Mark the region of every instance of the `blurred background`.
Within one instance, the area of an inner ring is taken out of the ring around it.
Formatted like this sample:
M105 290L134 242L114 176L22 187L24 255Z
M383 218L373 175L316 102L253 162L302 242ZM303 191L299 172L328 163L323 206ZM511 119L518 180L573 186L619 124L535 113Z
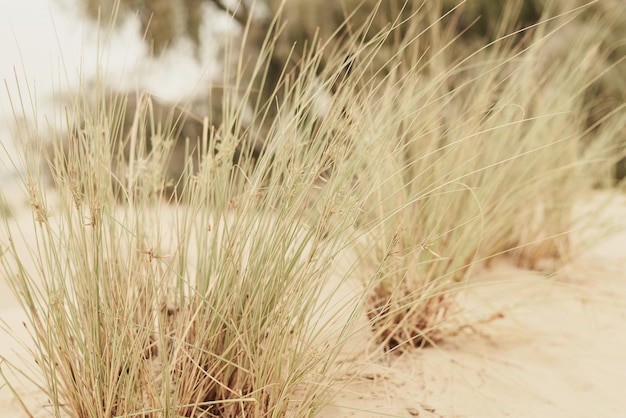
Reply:
M201 116L209 112L219 115L220 100L210 100L216 88L228 83L227 73L233 74L240 61L254 62L276 14L282 12L280 33L275 34L279 39L269 61L266 83L257 90L265 100L271 99L280 75L298 57L307 41L317 34L322 41L340 43L353 28L364 24L374 11L370 32L375 33L397 17L416 19L425 9L422 1L390 0L379 2L372 0L359 1L287 0L283 7L279 0L243 3L232 0L122 0L118 2L102 0L22 0L2 3L0 21L0 49L3 53L0 69L3 84L0 96L0 139L5 151L1 157L0 184L4 187L12 182L19 167L16 139L30 136L19 134L35 129L41 136L63 126L64 109L82 84L102 81L114 91L147 91L167 106L182 105ZM564 26L555 33L547 46L546 56L553 61L566 54L575 39L584 36L586 28L603 28L596 47L606 49L607 61L597 63L589 70L599 72L598 80L587 92L590 105L589 126L626 100L626 0L603 0L549 23L553 27ZM513 31L577 8L589 2L581 0L521 0L505 2L486 0L441 0L436 6L447 19L448 28L459 36L453 47L446 49L447 53L463 56ZM510 45L512 49L524 39L521 32ZM348 18L349 24L341 25Z

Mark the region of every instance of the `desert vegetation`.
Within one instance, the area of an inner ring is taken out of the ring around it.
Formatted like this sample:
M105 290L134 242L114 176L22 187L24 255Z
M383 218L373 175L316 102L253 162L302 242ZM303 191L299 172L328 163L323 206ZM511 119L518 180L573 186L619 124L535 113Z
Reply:
M617 2L555 3L552 9L512 1L485 24L472 26L473 16L489 2L424 2L340 3L322 9L314 2L267 3L259 18L250 5L232 9L215 0L212 7L230 12L241 27L241 41L224 50L225 70L218 95L211 88L213 114L164 105L144 92L120 93L99 78L78 92L51 146L44 146L34 131L18 130L28 172L21 181L30 203L36 240L28 257L15 246L20 232L5 218L2 270L26 313L32 341L26 343L36 371L20 370L49 397L52 416L91 417L131 416L155 417L316 416L329 403L356 355L372 360L437 343L459 331L454 319L455 297L493 257L506 256L525 267L539 270L576 250L568 236L578 223L571 208L595 187L609 185L623 145L626 118L621 87L606 80L622 68L612 26L621 31ZM166 48L177 32L198 42L200 1L160 2L119 2L109 10L85 1L90 14L124 19L123 10L137 10L156 54ZM27 94L12 100L16 111L30 109ZM319 15L319 26L298 24L300 18ZM171 16L185 16L183 30L177 30ZM46 187L43 165L49 169L53 188ZM26 257L32 258L36 269L28 269Z

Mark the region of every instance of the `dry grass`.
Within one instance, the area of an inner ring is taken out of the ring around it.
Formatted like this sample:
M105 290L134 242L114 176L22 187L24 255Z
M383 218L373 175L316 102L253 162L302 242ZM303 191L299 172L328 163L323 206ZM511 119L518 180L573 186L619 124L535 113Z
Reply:
M121 129L125 115L124 97L112 100L104 87L94 100L80 93L73 109L68 138L58 138L51 174L59 197L58 207L50 205L38 171L40 154L27 151L24 156L32 170L23 181L30 199L37 236L35 255L39 274L30 275L12 241L7 244L3 267L27 314L34 344L33 353L44 379L38 383L50 398L55 416L258 416L311 415L328 399L327 392L340 367L334 362L357 317L360 294L347 301L346 321L342 323L336 308L327 306L322 290L339 286L347 277L335 275L335 261L352 241L352 223L360 204L359 196L349 186L365 162L358 147L347 148L341 137L327 142L300 142L292 133L311 128L294 114L289 123L275 125L267 139L267 152L257 161L244 149L235 165L234 154L245 145L247 132L240 122L245 108L227 99L224 121L218 128L205 123L200 144L205 157L199 164L190 159L188 172L179 180L181 193L171 207L161 204L168 185L167 168L176 127L158 124L149 98L136 110L130 132ZM298 114L315 92L310 81L316 74L314 53L287 97ZM319 192L323 173L350 151L353 160L333 169L333 179ZM319 314L338 324L332 334L318 318ZM25 150L31 150L31 138L23 137ZM7 223L8 236L17 234Z
M573 228L572 205L608 172L608 154L625 119L620 108L589 130L584 92L600 75L588 66L607 53L595 45L600 34L591 32L561 62L553 63L542 48L567 14L527 31L519 44L504 39L461 57L451 53L455 35L435 6L424 6L421 17L361 36L367 25L334 47L313 41L294 62L298 71L286 73L275 87L281 100L258 101L254 87L265 78L275 44L268 40L253 66L224 77L223 119L212 124L205 118L200 135L183 145L187 161L174 198L162 203L170 184L169 161L176 147L177 117L160 125L147 96L135 109L130 130L120 129L128 112L98 81L95 102L83 91L76 98L65 138L57 138L52 174L59 203L52 204L38 169L42 146L26 134L21 138L29 174L22 181L30 201L38 240L32 248L38 273L29 272L13 238L4 244L3 269L27 315L33 355L43 379L33 378L50 399L54 416L93 417L128 416L252 416L256 417L313 416L333 395L332 387L344 372L338 357L363 315L369 318L372 340L390 350L435 343L446 335L454 294L488 258L510 253L520 264L536 268L544 257L563 257L571 248L567 233ZM357 279L360 288L337 308L329 294ZM341 260L357 254L360 265L337 270ZM263 137L261 153L257 154L249 137ZM246 124L247 102L252 104L252 121ZM7 220L8 237L19 236ZM395 44L395 55L385 48Z
M596 183L606 181L605 167L612 163L609 153L617 149L624 108L616 107L594 131L585 124L594 108L586 103L586 89L604 75L593 63L602 62L610 52L597 47L597 39L602 37L603 29L592 25L562 60L555 64L545 47L577 11L549 20L525 32L519 41L511 43L508 36L464 56L447 52L455 35L437 13L424 30L414 29L407 32L421 33L419 40L433 47L428 55L410 54L412 44L385 66L395 69L352 109L353 137L364 143L385 143L369 169L379 177L371 186L361 222L368 233L364 263L369 263L376 276L369 315L379 342L387 348L435 343L446 336L447 312L452 304L454 291L471 279L472 272L494 256L508 254L522 267L539 268L549 259L564 259L571 253L569 233L575 226L572 208ZM378 243L371 252L371 242Z

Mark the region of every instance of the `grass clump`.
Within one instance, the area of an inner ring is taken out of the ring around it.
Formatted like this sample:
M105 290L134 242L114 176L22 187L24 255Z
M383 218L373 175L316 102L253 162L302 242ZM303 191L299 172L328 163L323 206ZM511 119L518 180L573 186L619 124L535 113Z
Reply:
M360 205L359 187L352 185L367 155L361 149L347 145L342 137L303 141L295 133L311 131L311 120L303 117L317 93L315 49L285 95L285 122L274 124L266 139L266 153L256 160L245 144L246 131L240 120L245 108L227 99L224 120L217 129L205 122L198 151L190 146L187 155L205 155L200 162L189 159L187 172L179 181L180 193L163 205L169 181L167 170L176 127L156 124L149 98L139 101L129 133L120 128L125 117L124 98L114 100L102 84L95 101L83 94L75 102L67 140L55 147L52 175L59 202L52 206L38 172L30 170L23 184L30 198L37 241L33 249L37 272L29 272L12 238L6 243L2 266L27 315L33 342L32 353L42 374L42 381L34 380L49 397L54 416L100 417L120 416L310 416L328 400L330 383L341 368L336 359L357 317L361 294L347 295L341 308L330 306L328 299L346 280L345 274L337 275L335 266L353 238L353 224ZM36 154L26 153L27 167L38 167ZM16 236L12 226L6 223L8 237ZM239 160L233 157L243 147Z
M521 267L541 269L547 261L567 258L570 253L569 233L576 225L572 209L596 183L608 178L603 170L612 163L608 153L617 147L624 112L617 108L605 118L605 124L591 136L585 121L593 108L586 103L586 89L603 74L590 70L592 63L602 59L607 52L597 48L597 39L603 35L591 28L564 59L554 64L543 48L568 16L560 16L527 30L521 41L512 43L505 37L479 50L461 56L447 52L455 36L438 13L419 37L434 49L427 56L400 54L394 70L383 81L375 100L366 101L354 112L359 132L355 136L388 143L371 169L380 175L371 188L364 216L367 225L374 225L366 242L378 242L375 251L365 253L378 279L371 296L369 316L380 344L387 348L428 345L438 342L451 332L448 312L453 306L454 292L467 284L473 273L492 257L507 254Z

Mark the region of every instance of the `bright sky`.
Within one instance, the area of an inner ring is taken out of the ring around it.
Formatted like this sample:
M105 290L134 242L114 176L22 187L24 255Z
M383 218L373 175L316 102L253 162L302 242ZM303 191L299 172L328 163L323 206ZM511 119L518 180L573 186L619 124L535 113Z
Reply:
M113 34L99 33L95 24L81 16L76 0L0 0L0 82L0 141L12 156L15 151L11 132L16 130L9 98L18 101L18 85L27 107L31 105L31 95L37 110L27 109L25 117L30 121L37 119L43 129L47 124L46 119L54 118L55 110L52 99L55 95L69 97L76 88L81 78L88 82L94 79L99 67L110 85L123 89L135 89L146 90L167 100L176 101L202 95L207 88L209 79L217 77L220 70L217 58L219 45L218 37L228 30L228 23L213 14L209 24L202 28L201 36L204 41L201 49L200 60L195 59L189 41L180 42L159 59L148 58L146 45L141 41L138 21L131 15ZM11 177L11 170L7 170L0 163L0 185L5 184ZM4 151L0 149L0 162L7 160ZM207 16L212 13L206 8Z

